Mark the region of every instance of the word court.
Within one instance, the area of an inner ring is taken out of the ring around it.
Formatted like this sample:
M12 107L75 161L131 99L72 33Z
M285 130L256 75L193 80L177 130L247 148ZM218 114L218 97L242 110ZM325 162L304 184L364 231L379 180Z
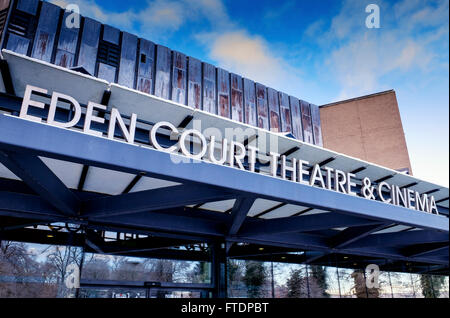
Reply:
M288 158L275 152L270 152L270 176L327 190L378 201L424 212L439 214L434 196L424 194L384 182L373 184L369 178L363 178L361 185L357 185L355 174L343 172L337 169L310 163L299 158ZM199 131L194 129L179 129L169 122L159 122L154 124L148 132L149 138L148 143L150 147L157 150L175 154L181 154L188 158L220 165L228 165L239 169L257 173L256 164L259 152L258 148L250 145L246 146L242 143L224 138L221 141L221 151L217 151L215 136L207 137ZM52 92L46 123L53 126L69 129L75 127L80 124L83 113L80 104L73 97L56 92ZM115 139L116 128L120 128L123 137L128 144L135 144L135 136L138 114L132 114L127 125L118 109L112 106L106 137L111 140ZM45 103L33 99L33 94L40 95L47 95L48 90L37 87L27 85L20 112L20 118L41 123L43 118L29 114L30 107L46 109ZM99 137L105 137L103 132L95 130L91 127L93 123L106 124L106 118L97 115L101 112L106 112L107 106L89 101L84 118L82 128L84 133ZM67 123L55 120L57 108L60 102L70 103L73 109L72 118ZM157 135L160 130L170 131L171 136L178 136L174 145L165 147L158 142ZM198 141L198 148L195 154L191 152L188 142L194 139Z

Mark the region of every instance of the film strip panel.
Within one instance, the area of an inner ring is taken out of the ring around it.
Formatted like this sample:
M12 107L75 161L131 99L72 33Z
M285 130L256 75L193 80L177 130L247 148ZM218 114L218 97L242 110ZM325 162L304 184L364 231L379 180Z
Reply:
M122 85L126 87L134 89L135 88L136 68L137 50L138 44L138 40L137 36L124 32L122 34L121 48L118 84Z
M281 131L285 133L292 133L292 128L291 111L289 101L289 97L286 93L279 92L278 95L279 95L281 124Z
M256 127L257 125L257 115L256 100L256 96L255 83L252 81L248 79L244 79L243 81L244 95L244 109L245 123Z
M55 64L62 67L71 68L75 65L75 61L77 46L79 35L79 28L73 27L69 27L66 22L69 17L70 19L69 12L64 12L62 24L56 51Z
M230 106L230 77L228 72L222 69L217 68L217 80L218 102L218 115L224 117L229 118L231 117Z
M267 88L268 102L269 115L270 125L270 130L273 132L281 132L280 117L280 110L279 105L278 92L275 90L271 88Z
M213 114L217 114L216 99L216 71L213 65L207 63L203 63L203 110Z
M84 18L84 21L78 61L78 66L83 67L86 72L92 75L95 75L97 53L100 39L101 25L100 23L96 21L89 18Z
M154 95L161 98L165 99L170 100L170 80L171 58L171 52L168 48L163 46L157 45L156 48L156 62L155 85L155 90Z
M202 109L202 63L197 59L190 57L188 59L188 103L187 105L193 108L198 109Z
M244 104L243 83L242 79L239 75L233 74L230 75L231 89L231 119L240 122L244 123Z
M292 132L295 138L302 141L304 140L303 135L302 115L300 105L299 99L296 98L291 96L289 98L292 116Z
M313 131L314 137L314 141L315 145L317 145L321 147L323 147L323 140L321 127L320 110L318 106L313 104L311 104L311 112Z
M311 109L310 104L304 101L300 101L302 117L303 133L304 141L308 143L314 144L313 128L312 126Z
M173 54L172 73L173 71L172 80L172 101L182 104L186 105L186 100L187 70L187 58L184 54L174 51L173 50Z
M140 39L138 68L137 81L137 90L149 94L153 94L154 78L154 74L155 62L154 64L155 56L155 43L151 42L144 39Z
M263 84L256 83L255 86L256 93L257 111L257 126L260 128L264 129L269 130L269 121L268 112L267 93L266 88Z

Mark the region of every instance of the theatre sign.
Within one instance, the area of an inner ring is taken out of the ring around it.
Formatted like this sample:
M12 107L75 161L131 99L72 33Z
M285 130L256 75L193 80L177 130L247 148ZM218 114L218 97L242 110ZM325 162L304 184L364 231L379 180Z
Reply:
M311 166L309 162L298 158L292 158L288 160L286 156L272 151L269 156L270 176L342 193L367 199L379 201L423 212L439 214L434 196L425 194L385 182L374 183L368 178L364 178L360 187L354 182L356 175L351 173L346 173L337 169L317 164ZM179 129L169 122L162 121L154 124L148 132L148 146L157 150L175 154L181 154L188 158L220 165L226 165L255 173L257 173L256 164L260 150L253 146L247 146L242 143L224 138L221 141L221 155L217 158L216 140L214 136L207 138L201 131L194 129ZM106 137L102 132L92 129L92 123L106 124L105 118L98 115L99 112L105 112L108 107L89 101L83 124L83 132L98 137L105 137L114 141L116 127L119 127L124 138L129 144L135 144L135 136L138 114L132 114L127 125L118 109L114 107L111 110L108 128ZM53 91L47 117L46 124L67 129L75 127L81 122L82 110L79 102L72 97ZM20 118L42 123L43 118L29 114L30 107L45 109L45 103L33 99L33 94L39 95L48 94L48 90L27 84L20 112ZM72 119L67 122L56 121L55 118L58 102L70 103L74 109ZM159 130L170 131L171 136L176 136L176 143L169 147L161 146L156 137ZM192 153L188 144L192 139L198 140L199 145L196 153Z

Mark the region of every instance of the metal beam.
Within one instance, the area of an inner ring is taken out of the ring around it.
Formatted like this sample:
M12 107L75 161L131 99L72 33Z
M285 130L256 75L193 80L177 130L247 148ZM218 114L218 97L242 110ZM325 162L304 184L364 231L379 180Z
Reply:
M0 162L4 164L8 169L21 179L35 192L64 214L70 216L74 216L78 214L80 204L79 200L73 192L68 189L42 161L42 160L35 156L22 154L6 151L0 151Z
M240 234L247 237L255 235L266 234L314 231L341 227L358 226L379 224L379 221L377 221L346 215L339 214L330 212L331 213L325 213L276 219L262 220L248 220L242 227Z
M430 244L423 245L419 247L416 246L412 248L408 248L403 251L403 252L406 256L411 257L434 256L437 254L443 254L441 253L448 255L448 250L449 248L448 243L443 243L439 244L432 244L432 246L429 246Z
M449 222L448 218L371 200L351 196L298 183L289 182L261 174L251 173L228 167L202 162L197 163L194 170L192 165L175 163L170 157L177 155L109 140L24 120L10 116L0 115L0 148L19 151L84 164L94 165L108 169L137 174L144 171L150 176L176 182L209 185L220 187L227 191L242 195L257 196L262 198L349 214L356 216L377 219L381 221L444 231L448 233L449 229ZM85 151L79 152L80 146Z
M195 235L218 236L224 236L225 232L224 226L222 223L186 216L175 216L161 212L140 213L134 214L98 217L92 218L89 220L91 221L107 225L128 226L145 229L153 229L159 231L163 231L171 233L189 233Z
M365 226L351 227L344 230L340 233L333 237L329 239L329 243L331 247L338 248L342 248L354 242L382 229L386 227L386 224L382 223L370 225Z
M419 230L415 231L401 232L393 233L373 234L365 238L353 243L348 246L348 248L354 248L374 246L404 246L413 244L432 243L444 242L448 242L448 233L441 232L428 230Z
M53 206L45 200L40 197L35 195L15 193L13 192L2 192L0 194L0 215L24 218L30 218L38 220L44 220L55 221L72 219L62 215L54 206Z
M110 216L129 214L181 207L189 205L225 200L235 198L234 194L227 193L223 191L212 188L199 187L190 185L178 185L176 186L168 187L133 193L125 194L109 197L104 197L87 201L83 203L82 215L89 218L93 217Z
M235 203L232 210L231 215L231 220L228 235L233 236L231 235L236 235L239 231L246 218L248 213L256 199L254 198L238 198Z
M16 219L14 223L14 221L8 221L1 218L0 221L0 231L8 231L26 228L27 227L35 226L48 223L48 222L41 221L28 219Z
M249 211L257 198L238 198L235 203L232 209L231 214L231 219L229 223L229 227L228 234L230 236L236 235L239 231L246 218ZM232 242L226 242L226 253L228 253L233 245Z

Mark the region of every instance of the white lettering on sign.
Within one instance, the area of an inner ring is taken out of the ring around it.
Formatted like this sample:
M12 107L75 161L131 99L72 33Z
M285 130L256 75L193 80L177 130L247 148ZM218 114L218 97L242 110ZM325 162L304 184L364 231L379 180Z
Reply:
M369 178L364 178L358 194L358 187L355 181L356 175L325 166L313 165L310 169L310 163L300 158L292 158L290 164L285 156L272 151L269 155L270 159L270 176L278 178L280 172L282 179L307 185L317 187L354 196L359 196L371 200L377 200L385 203L425 212L439 214L436 202L433 196L425 194L395 185L391 185L386 182L380 182L375 186ZM197 129L180 130L169 122L158 122L153 125L149 132L148 144L156 150L172 153L177 153L181 150L182 156L196 160L208 160L212 163L220 165L226 165L255 173L256 159L259 154L266 154L262 150L252 146L248 146L236 141L230 141L226 138L222 139L219 156L216 152L216 137L207 138ZM71 128L81 123L82 112L80 104L73 97L53 91L47 118L47 124L62 128ZM135 144L135 136L138 114L131 114L128 126L123 119L118 109L113 107L111 113L106 135L107 139L116 140L116 125L120 128L121 134L127 143ZM84 133L99 137L104 137L104 133L95 128L95 125L105 125L106 120L97 113L107 111L107 106L89 102L87 106L83 127ZM43 118L28 114L31 107L45 109L45 103L32 100L33 93L41 96L48 93L48 90L28 85L26 88L19 117L24 119L42 123ZM55 119L57 104L62 101L71 104L73 108L73 118L67 122L62 122ZM169 130L174 144L168 147L163 147L159 142L157 136L161 129ZM194 139L198 147L194 154L186 145ZM248 166L243 165L247 158Z

